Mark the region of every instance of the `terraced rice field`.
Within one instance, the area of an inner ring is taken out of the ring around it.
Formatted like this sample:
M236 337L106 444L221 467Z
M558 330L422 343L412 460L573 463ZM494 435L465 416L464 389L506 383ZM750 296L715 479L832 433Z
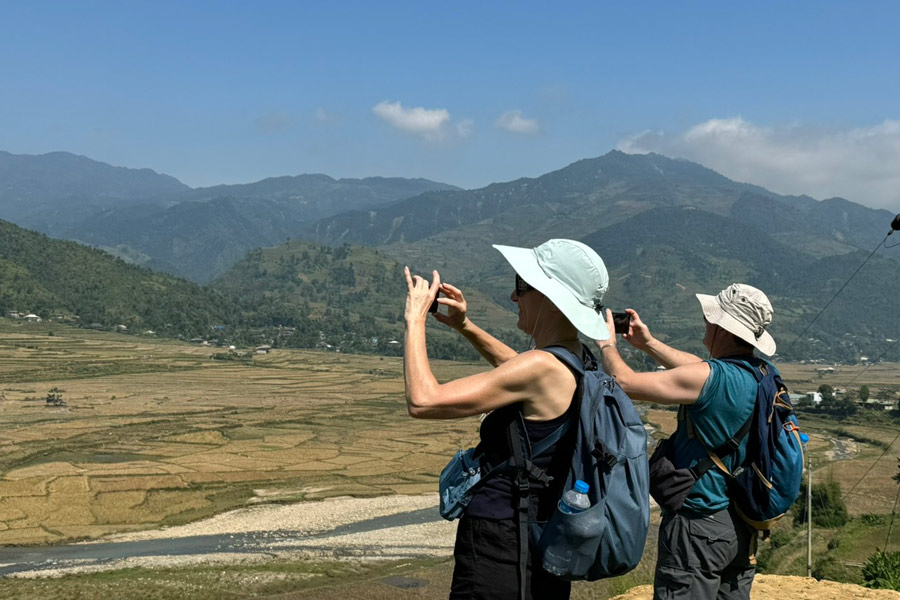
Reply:
M53 326L15 325L0 319L0 544L35 544L96 537L109 533L189 521L254 501L289 501L346 495L367 496L435 491L438 472L457 447L471 445L477 436L478 419L443 422L418 421L408 418L403 396L402 363L398 359L280 350L267 355L253 355L251 362L212 360L221 349ZM458 377L483 367L447 362L437 367L442 378ZM67 406L53 406L44 401L52 388L60 388Z

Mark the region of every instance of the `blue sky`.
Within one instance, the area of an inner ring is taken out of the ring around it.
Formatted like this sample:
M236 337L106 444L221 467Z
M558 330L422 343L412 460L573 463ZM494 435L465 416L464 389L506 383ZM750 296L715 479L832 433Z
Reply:
M693 159L730 177L786 193L807 193L819 199L839 195L867 205L900 210L900 4L889 2L569 2L311 2L101 1L61 2L0 0L0 149L23 155L65 150L119 166L152 168L194 186L256 181L265 177L319 172L336 177L392 176L425 177L470 188L544 173L615 148Z

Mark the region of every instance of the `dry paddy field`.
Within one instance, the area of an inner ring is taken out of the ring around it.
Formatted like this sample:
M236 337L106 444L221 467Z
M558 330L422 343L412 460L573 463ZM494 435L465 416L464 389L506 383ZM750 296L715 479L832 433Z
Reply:
M477 438L478 418L441 422L409 419L403 398L402 365L400 359L282 350L243 361L212 359L222 349L42 324L16 324L0 318L0 546L51 544L187 523L247 505L286 503L346 496L373 497L435 493L438 473L456 448L470 446ZM809 433L815 480L837 479L853 514L890 513L900 490L891 477L897 473L900 430L890 418L845 422L803 414L802 425ZM898 365L876 365L860 375L861 367L847 367L819 378L814 366L781 365L786 381L795 391L815 389L823 382L839 388L855 377L854 387L866 383L873 391L900 389ZM434 363L439 379L446 380L482 370L480 364ZM651 406L646 417L662 434L675 430L675 412ZM445 597L450 564L445 557L425 579L434 578L434 597ZM60 389L67 406L48 405L46 397L54 387ZM575 597L600 597L577 588ZM277 570L302 568L292 563L273 567ZM348 588L340 588L334 597L347 597ZM394 586L382 597L397 597ZM329 598L321 590L308 597ZM213 581L225 571L211 570Z
M477 436L478 419L443 422L416 421L407 416L403 395L402 366L400 359L285 350L254 356L249 363L211 359L220 349L52 326L13 324L0 318L0 545L53 543L187 522L254 502L285 502L351 495L359 497L434 492L439 471L456 448L471 445ZM458 377L482 368L476 365L442 363L437 368L442 378ZM66 406L49 406L45 400L52 387L62 389Z

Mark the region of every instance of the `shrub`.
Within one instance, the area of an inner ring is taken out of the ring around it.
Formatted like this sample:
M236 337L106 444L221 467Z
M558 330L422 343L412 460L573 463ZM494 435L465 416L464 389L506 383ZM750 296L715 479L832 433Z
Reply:
M867 525L884 525L886 521L886 516L884 515L874 514L869 513L863 514L860 518L863 523Z
M845 503L842 498L840 488L836 481L812 485L812 491L813 522L817 527L834 528L843 526L849 519ZM794 516L794 525L806 524L808 518L806 496L807 483L803 482L799 496L792 509Z
M793 535L791 531L786 529L778 529L771 534L770 539L770 543L773 549L786 545L793 539Z
M812 571L812 576L817 579L826 579L832 581L851 583L862 583L859 576L859 571L849 567L833 555L829 554L815 561Z
M872 588L878 588L896 590L900 591L900 552L893 552L889 553L880 550L868 557L863 567L864 586Z

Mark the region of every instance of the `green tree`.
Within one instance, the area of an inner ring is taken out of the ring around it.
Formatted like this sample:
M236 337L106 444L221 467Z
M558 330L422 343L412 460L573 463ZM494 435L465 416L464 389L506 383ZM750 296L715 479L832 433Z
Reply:
M830 402L834 400L834 391L833 387L827 384L823 384L819 386L817 392L822 396L823 402Z
M812 496L811 500L813 513L813 522L817 527L829 528L842 527L849 519L846 506L841 495L840 487L836 481L830 481L825 483L816 484L812 486ZM804 524L808 521L807 502L807 482L802 482L799 496L792 509L795 526Z
M868 401L870 394L870 388L866 385L862 385L859 390L859 396L860 400L864 402Z

